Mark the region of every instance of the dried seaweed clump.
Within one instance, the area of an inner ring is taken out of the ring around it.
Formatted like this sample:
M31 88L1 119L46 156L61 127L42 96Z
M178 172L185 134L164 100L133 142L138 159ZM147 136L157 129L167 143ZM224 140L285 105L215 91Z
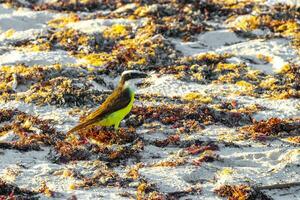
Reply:
M299 45L300 37L299 31L300 25L296 18L300 15L299 9L295 9L295 7L286 5L280 4L266 8L271 11L265 12L266 7L257 7L255 15L250 15L240 16L236 15L228 19L229 23L233 21L232 29L236 31L248 32L252 31L256 29L269 30L273 33L288 38L292 38L292 44L298 49Z
M208 107L202 104L188 103L189 104L179 106L169 105L167 104L163 106L136 107L132 108L133 117L128 119L127 125L137 126L154 121L158 121L166 125L171 125L172 128L177 128L179 132L183 132L188 133L199 130L203 130L203 124L207 125L214 123L219 122L227 126L238 126L246 124L252 123L252 119L248 113L243 113L223 111L219 111Z
M105 30L104 30L103 34L104 38L115 39L115 40L118 39L123 38L127 36L130 36L131 30L131 26L127 26L120 24L115 24L113 25Z
M18 86L22 86L20 90L22 91L26 90L29 86L37 82L40 82L48 78L53 73L60 70L60 66L58 65L52 66L46 67L48 66L33 66L29 67L25 65L21 64L20 65L12 66L2 66L0 69L0 94L11 93L15 93L16 90L19 89Z
M99 48L91 54L83 53L78 53L76 56L87 61L86 63L93 66L100 66L105 69L109 72L114 74L115 76L126 69L149 70L155 69L161 66L166 66L173 62L177 56L181 55L168 40L166 40L160 35L155 35L155 25L150 25L143 27L139 28L135 33L133 37L130 36L123 38L122 37L117 40L115 40L116 35L122 36L123 35L122 31L126 32L127 28L117 25L113 26L109 29L104 32L105 39L101 40L106 42L109 41L113 41L111 50L106 50L104 51ZM118 31L114 29L122 29ZM97 46L103 46L102 44Z
M5 33L5 38L10 38L14 35L16 31L14 29L10 29L6 31L5 31L4 35Z
M194 35L211 29L212 28L203 21L208 20L213 20L218 21L224 16L232 14L232 10L230 10L218 2L206 1L198 2L200 1L166 1L160 0L158 1L131 1L136 3L134 4L125 5L119 4L120 6L117 10L104 17L115 18L122 18L126 17L135 19L146 18L153 24L157 24L156 33L162 34L168 37L179 37L186 41L188 40L192 40ZM243 9L243 11L249 13L249 9ZM239 11L242 9L240 7L239 9L235 9L235 11Z
M162 140L156 140L154 141L154 145L158 147L165 147L169 145L176 145L180 144L180 135L178 134L174 134L176 135L171 135L167 137L169 138Z
M286 36L296 32L298 28L298 25L295 19L297 15L300 15L298 10L298 14L293 7L285 6L273 6L269 8L271 12L264 12L262 7L258 8L255 15L247 15L241 16L235 15L228 19L229 23L233 21L233 25L232 29L238 31L251 31L255 29L268 29L273 32L282 34L282 36Z
M207 145L202 145L204 144L201 145L196 143L194 144L193 144L185 149L186 152L191 155L197 155L202 153L206 151L215 151L219 150L219 148L216 144L212 143Z
M99 159L101 160L110 162L110 165L113 166L121 164L125 164L127 162L128 158L139 158L139 154L144 148L144 143L141 139L137 139L129 143L122 145L117 145L114 147L110 145L108 145L96 146L93 150L93 152L97 154Z
M259 190L254 188L252 188L246 185L223 185L213 191L220 197L227 197L228 199L229 200L239 200L237 199L246 200L271 200L273 199L269 197L263 193Z
M54 26L58 29L54 29L45 36L38 37L35 41L28 41L20 43L15 44L15 46L21 49L27 48L32 51L48 51L52 50L61 49L70 52L71 54L84 53L89 53L101 50L107 51L112 49L114 42L106 40L100 35L89 35L78 30L72 28L64 27L69 23L66 18L64 22L63 19L55 19L58 21L50 21L50 26Z
M7 109L0 109L0 123L7 121L10 121L18 111L17 110Z
M291 136L293 137L289 137L288 136L287 141L293 143L300 144L300 136Z
M212 102L212 98L207 95L205 95L205 96L199 93L195 92L192 92L187 94L182 98L186 100L199 102L207 104Z
M66 163L70 161L79 160L88 160L92 157L98 157L99 160L108 161L113 165L127 159L131 156L135 156L142 150L144 145L142 141L138 139L135 133L135 129L125 129L121 128L117 134L115 131L107 130L104 128L100 129L100 130L93 126L92 128L80 131L78 135L72 134L68 135L65 139L58 141L55 145L53 150L49 153L48 157L52 162L59 163Z
M205 84L213 82L220 83L235 83L240 80L245 78L242 76L248 71L246 66L242 64L232 64L227 62L226 59L231 57L233 55L225 54L221 55L212 53L208 53L194 57L186 57L176 62L176 65L175 65L160 69L160 73L167 74L174 74L178 78L185 81L193 81L198 82L202 84Z
M38 191L41 193L43 193L46 197L50 197L49 198L54 196L54 191L51 190L47 185L45 181L44 180L41 184L41 185Z
M258 104L254 104L246 105L238 103L238 102L234 100L232 101L227 101L229 102L222 101L222 102L218 104L214 104L212 107L219 111L231 112L232 113L239 114L237 113L251 115L257 112L265 109L265 108Z
M57 105L75 106L86 105L95 105L104 100L104 97L102 93L93 89L91 89L91 85L87 83L74 80L64 77L58 77L44 82L38 83L34 85L24 94L18 94L17 99L25 101L27 103L31 103L33 102L39 105L46 105L44 104Z
M287 135L295 135L299 134L300 126L300 120L298 119L292 119L288 120L288 119L283 120L278 118L271 118L265 121L263 119L262 121L256 122L252 125L240 128L243 133L245 137L250 137L250 138L262 141L268 138L277 137L281 137Z
M38 143L32 140L27 140L23 138L18 141L10 142L0 142L0 148L3 149L13 149L21 151L40 151L41 149Z
M40 145L53 145L58 141L64 138L64 136L53 128L49 120L42 120L37 117L29 115L23 112L16 110L1 110L2 112L1 118L1 122L6 122L0 129L0 136L7 134L13 134L14 138L9 141L5 141L0 143L0 148L9 149L16 149L22 151L41 150Z
M68 24L74 22L80 21L80 16L76 14L72 13L67 16L56 18L49 21L48 22L48 26L52 27L53 28L63 28Z
M203 164L205 162L214 162L214 161L219 159L219 157L214 150L208 150L204 151L198 158L193 159L192 163L197 166L199 166Z
M299 88L300 78L300 67L292 64L287 64L289 65L284 66L279 73L272 75L267 75L260 72L260 73L255 70L250 70L242 76L246 77L242 80L235 83L244 89L237 93L241 95L248 95L258 97L262 97L276 99L299 98L300 96Z
M128 187L128 184L133 181L132 180L131 178L124 178L120 176L108 166L102 162L97 160L95 161L88 161L86 165L88 168L89 173L81 174L80 171L77 175L81 180L77 185L76 183L76 188L81 188L88 189L92 187L122 187Z
M36 200L40 198L36 197L38 194L38 192L32 191L25 189L19 188L18 186L11 184L7 183L1 179L0 180L0 199L31 199Z
M269 98L281 99L292 98L298 98L300 94L299 90L300 80L300 67L293 64L286 65L279 73L272 75L268 75L258 70L254 70L244 64L234 64L227 61L232 55L225 54L221 55L208 53L195 57L186 57L176 62L176 65L166 67L161 69L159 72L163 74L172 74L179 79L185 81L194 81L202 84L215 83L219 84L228 83L235 84L242 89L236 93L240 95L245 95L259 97L263 96Z
M135 116L128 121L127 122L128 125L142 125L143 123L147 123L155 121L158 121L164 124L168 125L172 125L172 128L179 128L183 132L189 132L203 129L200 123L210 123L214 120L212 116L211 111L207 108L188 105L185 107L166 105L160 106L154 107L153 106L147 107L133 107L132 112ZM134 120L134 124L130 123Z
M61 140L55 144L54 149L53 149L49 152L48 159L53 162L56 163L67 163L71 161L88 160L91 156L92 155L88 150L86 147L81 144L75 144L68 142L64 140Z
M134 128L130 128L126 129L124 128L120 128L117 133L115 130L109 130L105 128L103 128L99 129L98 127L94 127L89 129L79 131L79 135L83 138L93 141L95 143L103 145L104 144L124 144L132 142L137 138L136 132Z
M120 162L120 161L128 159L128 157L135 155L141 150L143 149L143 142L139 140L135 132L135 129L133 128L126 129L122 128L117 132L110 130L107 128L98 129L97 127L92 127L85 130L78 131L78 135L72 134L68 135L65 139L65 137L60 138L50 145L54 147L48 156L48 159L56 163L66 163L70 161L81 160L89 160L92 156L97 157L101 160L110 161L111 164ZM132 143L129 146L128 143Z
M67 28L65 29L59 30L50 35L49 41L50 41L52 46L57 46L62 49L65 50L72 52L78 52L89 49L89 48L93 43L90 41L92 40L90 36L79 31L71 28Z
M144 181L141 182L137 188L137 195L136 199L139 200L145 200L143 199L152 200L160 200L171 199L169 200L175 199L179 199L182 197L190 195L198 195L198 197L201 193L201 186L197 184L188 188L179 191L169 192L164 192L166 193L159 192L159 190L155 184L149 183L144 180Z
M33 40L27 41L23 41L12 44L18 49L23 50L25 49L34 52L48 51L53 50L53 46L49 40L47 39L49 38L42 37L38 37L38 38L32 41Z
M227 14L231 15L235 14L242 15L249 13L251 9L252 10L255 5L256 2L254 1L241 0L241 1L223 0L213 0L211 1L217 5L221 6L221 9L225 10L230 13Z
M272 89L273 90L275 95L271 95L275 98L281 99L286 98L299 98L300 96L300 66L291 64L287 65L280 70L282 71L274 76L278 79L275 89L274 87L269 89L271 93Z
M145 181L143 181L138 185L137 190L137 194L136 199L139 200L148 199L152 199L150 198L151 196L156 197L161 197L159 198L163 197L162 194L159 193L154 190L156 189L154 185Z
M70 106L88 104L93 105L103 101L106 94L101 94L98 91L94 90L92 84L88 81L94 81L97 83L106 85L105 83L101 78L101 76L104 72L100 70L93 72L86 71L78 68L61 67L62 66L58 64L47 66L41 66L37 65L29 67L25 65L7 66L3 66L0 70L0 101L17 100L21 100L30 103L36 103L40 105L48 104L57 105L68 105Z
M181 4L176 2L171 4L160 4L144 5L137 8L131 16L134 16L134 18L138 18L145 17L150 18L157 26L157 33L159 33L169 37L180 37L186 39L184 40L189 40L191 35L192 35L208 30L206 25L203 21L205 17L205 13L203 12L205 8L209 11L209 4L205 3Z
M138 19L145 18L151 22L151 24L157 24L155 34L162 34L165 36L180 37L186 40L190 40L192 35L208 30L208 25L203 22L206 19L211 19L216 17L219 13L224 12L219 10L220 6L213 4L209 2L201 2L193 1L187 2L177 1L167 2L162 0L156 1L141 1L133 0L129 2L131 3L124 1L111 1L100 4L105 7L109 7L112 11L111 13L105 14L100 13L96 15L99 18L119 18Z

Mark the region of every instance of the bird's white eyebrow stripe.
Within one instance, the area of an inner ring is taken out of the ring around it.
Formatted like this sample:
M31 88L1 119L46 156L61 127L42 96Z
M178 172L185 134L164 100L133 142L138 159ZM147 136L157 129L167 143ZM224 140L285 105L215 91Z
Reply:
M138 73L142 74L143 72L136 70L126 70L128 71L124 71L121 76L131 73Z

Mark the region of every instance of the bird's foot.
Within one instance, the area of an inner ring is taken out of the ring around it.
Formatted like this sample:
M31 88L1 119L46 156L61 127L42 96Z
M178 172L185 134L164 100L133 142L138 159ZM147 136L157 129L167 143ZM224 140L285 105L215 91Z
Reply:
M104 129L102 127L98 126L96 126L95 129L96 132L100 132Z
M121 134L120 136L120 130L119 129L115 129L114 131L116 136L116 138L120 138Z

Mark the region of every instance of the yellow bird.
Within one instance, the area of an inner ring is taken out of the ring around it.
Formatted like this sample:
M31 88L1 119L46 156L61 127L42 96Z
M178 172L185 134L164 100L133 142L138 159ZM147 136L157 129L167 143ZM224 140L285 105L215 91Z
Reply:
M148 75L142 72L134 70L130 70L122 73L121 78L117 87L98 109L88 115L83 122L80 123L67 132L69 134L81 130L88 127L92 125L101 126L113 126L114 124L114 129L117 131L119 127L120 123L123 119L130 111L133 105L135 93L134 92L137 81L142 78L146 78Z

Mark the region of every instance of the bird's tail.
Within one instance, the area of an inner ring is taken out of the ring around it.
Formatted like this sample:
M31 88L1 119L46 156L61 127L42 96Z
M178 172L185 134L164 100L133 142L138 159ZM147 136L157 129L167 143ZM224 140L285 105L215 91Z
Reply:
M93 123L93 121L92 120L88 120L86 121L81 123L71 129L66 133L69 134L70 134L80 130L87 127L88 126L92 125Z

